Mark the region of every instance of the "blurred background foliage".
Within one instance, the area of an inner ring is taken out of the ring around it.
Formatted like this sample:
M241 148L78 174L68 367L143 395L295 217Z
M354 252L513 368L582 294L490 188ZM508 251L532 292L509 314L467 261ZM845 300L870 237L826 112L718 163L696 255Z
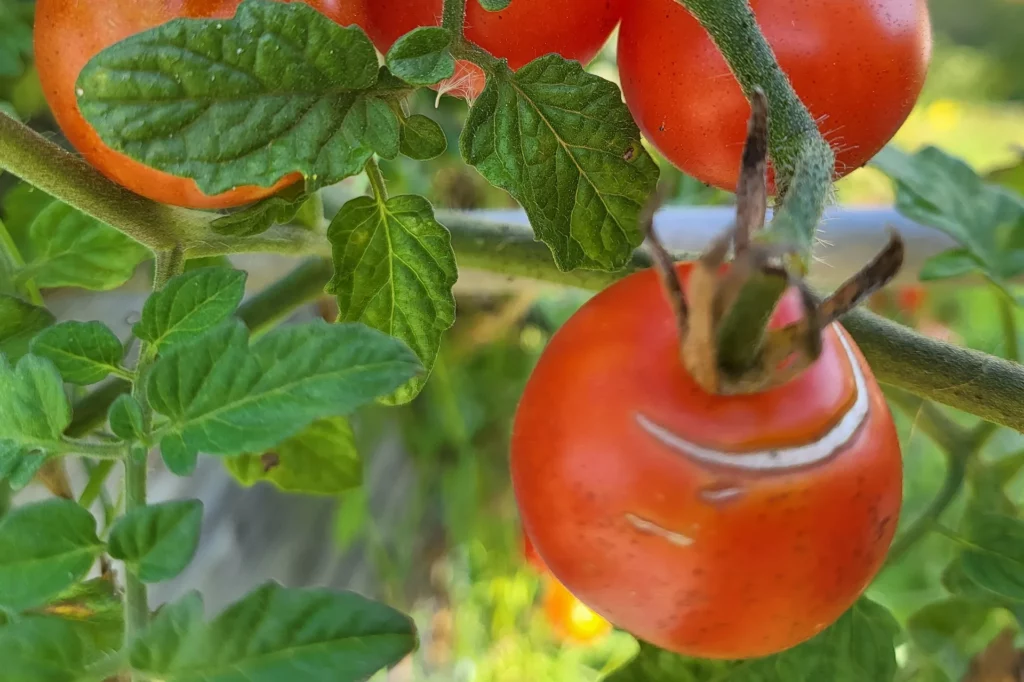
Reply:
M356 490L338 499L333 538L339 549L361 547L380 580L382 597L415 613L422 632L422 650L391 675L402 680L469 682L591 681L621 665L636 651L632 638L622 633L601 634L587 609L557 601L557 587L526 563L507 468L509 431L519 394L546 341L587 296L581 292L540 290L495 297L463 287L458 303L460 313L423 395L406 408L375 411L363 419L361 440L368 442L398 425L417 474L417 489L405 504L399 537L384 537L369 510L367 491ZM894 142L909 151L931 144L963 158L981 172L1024 186L1024 3L1019 0L931 0L935 32L935 58L922 100ZM904 680L950 679L1013 618L1005 611L991 611L984 624L970 623L970 613L947 601L941 574L956 548L934 533L881 575L868 594L888 607L912 633L900 649ZM924 331L974 348L1014 357L1016 341L1006 333L1005 309L991 291L935 286L920 292L890 292L875 301L876 308ZM493 188L459 160L457 139L467 109L462 102L423 91L410 106L441 121L449 137L449 153L428 165L404 159L381 163L393 193L421 193L442 209L502 208L514 206L507 194ZM0 105L56 139L60 136L46 109L25 43L26 35L15 27L29 3L0 0L0 24L5 24L0 47ZM945 457L917 428L915 416L896 411L906 459L904 520L916 518L941 487L945 473ZM891 203L891 182L874 169L862 169L840 182L838 197L845 204ZM1008 493L1017 502L1024 501L1024 480L1015 476L1024 444L1019 434L1000 431L981 455L981 463L1004 462L1013 480ZM672 203L698 205L730 203L731 196L698 183L662 163L674 189ZM352 179L326 198L329 207L365 190L362 179ZM614 50L611 44L591 69L615 81ZM950 513L950 525L965 506L960 499ZM11 182L0 178L0 194ZM1007 313L1019 325L1018 312Z

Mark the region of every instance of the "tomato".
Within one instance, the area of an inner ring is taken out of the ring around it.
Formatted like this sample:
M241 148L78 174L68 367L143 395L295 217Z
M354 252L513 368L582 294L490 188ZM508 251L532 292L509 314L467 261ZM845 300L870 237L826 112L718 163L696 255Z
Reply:
M548 573L547 568L530 539L524 532L522 535L522 547L523 555L529 565L535 570L543 574Z
M596 56L610 36L629 0L516 0L501 12L488 12L475 0L469 0L467 10L466 37L495 56L507 59L511 68L516 70L537 58L553 52L586 65ZM418 27L440 25L443 0L373 0L367 4L368 23L365 29L380 51L385 52L402 36ZM469 62L460 62L455 76L439 88L442 92L474 100L485 86L485 75L479 68Z
M563 585L556 580L548 579L544 599L544 609L547 620L552 629L558 637L577 644L590 644L610 633L612 629L611 624L578 599Z
M897 298L898 304L901 310L909 315L914 316L921 312L927 301L928 293L926 287L920 284L901 286L897 291Z
M891 139L912 110L924 82L931 49L930 21L925 0L750 0L750 5L779 62L824 135L837 152L836 175L841 177L864 165ZM625 99L646 137L673 164L704 182L729 190L735 189L750 108L723 57L699 23L676 0L634 0L625 9L619 35L618 60Z
M37 0L34 37L37 65L45 96L58 123L71 144L95 167L110 179L139 194L162 203L205 209L233 207L263 198L300 179L299 174L289 175L272 187L242 187L214 196L205 195L191 179L174 176L142 164L108 147L78 110L75 84L81 70L91 58L107 47L128 37L180 17L203 18L232 17L241 0L98 0L91 2L76 0ZM362 20L362 0L319 0L306 2L344 26Z
M511 474L524 528L552 574L587 605L619 627L663 648L702 658L746 658L781 651L814 636L850 607L880 568L896 528L902 494L902 462L897 435L883 395L858 348L838 324L823 331L823 355L795 380L759 394L724 396L706 394L683 368L675 319L656 273L649 269L624 278L589 301L553 337L530 377L515 418L511 447ZM774 327L794 321L802 314L797 291L785 294L772 321ZM693 265L680 263L677 270L686 281Z

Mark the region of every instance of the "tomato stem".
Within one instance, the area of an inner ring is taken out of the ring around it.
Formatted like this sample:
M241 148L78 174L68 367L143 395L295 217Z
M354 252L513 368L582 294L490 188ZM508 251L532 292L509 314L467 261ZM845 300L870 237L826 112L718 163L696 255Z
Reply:
M466 16L467 0L444 0L442 14L442 27L450 31L457 41L462 41L464 38L464 31Z

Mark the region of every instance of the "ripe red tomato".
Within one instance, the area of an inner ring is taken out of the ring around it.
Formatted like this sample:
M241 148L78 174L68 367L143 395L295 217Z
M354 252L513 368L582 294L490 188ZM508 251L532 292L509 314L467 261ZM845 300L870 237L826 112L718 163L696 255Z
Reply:
M591 300L555 334L528 383L515 419L511 448L512 477L523 525L553 575L586 604L616 625L660 647L702 658L745 658L775 653L808 639L836 620L857 598L881 566L895 530L901 502L902 462L893 419L865 360L846 332L836 324L824 331L822 357L794 381L757 395L717 396L704 393L682 366L674 317L654 270L627 276ZM802 314L798 294L791 290L779 305L772 325L791 323ZM680 264L680 276L687 279L692 265Z
M287 176L271 188L243 187L214 196L202 193L193 180L171 175L144 165L108 147L79 112L74 86L81 70L91 58L107 47L130 36L180 17L203 18L232 17L241 0L98 0L91 2L76 0L38 0L36 4L34 41L37 65L45 96L57 121L67 138L90 163L110 179L139 194L162 203L205 209L233 207L263 198L300 179L298 174ZM363 20L361 4L366 0L318 0L306 2L342 25L349 25Z
M544 574L548 573L548 570L529 537L524 532L522 535L522 547L523 555L527 562L527 564L540 573Z
M516 0L501 12L488 12L475 0L470 0L467 8L466 37L497 57L508 59L511 68L516 70L533 60L547 54L558 53L567 58L586 64L596 56L618 23L627 0ZM443 0L374 0L367 5L367 33L379 49L385 53L402 36L418 27L440 25ZM460 62L454 77L438 87L443 92L474 100L483 89L485 82L484 72L469 62Z
M931 49L930 24L926 0L751 0L750 4L781 66L837 154L836 174L839 178L864 165L891 139L912 110L924 82ZM625 99L647 139L677 167L705 182L729 190L736 188L750 107L722 56L700 24L676 0L634 0L625 8L619 35L618 60Z

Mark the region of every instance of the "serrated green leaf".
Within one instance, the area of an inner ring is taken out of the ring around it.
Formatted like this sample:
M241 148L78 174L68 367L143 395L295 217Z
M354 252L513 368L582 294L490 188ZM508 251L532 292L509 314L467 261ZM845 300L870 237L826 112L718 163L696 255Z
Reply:
M152 583L168 580L178 575L192 559L198 546L202 522L203 506L199 500L184 500L146 506L132 510L116 521L110 531L109 550L111 557L125 561L128 566L143 582Z
M579 64L551 54L531 62L513 75L507 68L490 74L485 89L471 111L460 141L462 156L492 184L509 192L525 209L537 236L551 248L557 266L563 271L578 268L617 270L624 266L643 239L639 223L640 211L656 188L660 169L641 144L640 133L614 84L584 71Z
M827 680L831 682L891 682L897 671L894 640L899 631L899 626L888 610L863 597L835 623L812 639L777 655L741 662L718 662L700 661L676 655L648 645L643 645L637 658L607 678L607 682L757 682L783 682Z
M97 578L73 585L44 606L27 613L26 618L56 618L72 623L77 631L85 637L96 652L107 653L120 650L123 644L124 624L124 608L112 576Z
M978 262L977 270L1005 288L1008 281L1024 272L1024 200L1001 187L986 183L965 163L931 146L913 155L909 155L887 146L871 163L894 179L897 192L896 208L907 217L945 232L964 248L933 264L927 274L934 279L944 271L956 275L965 274L967 264L966 253Z
M194 594L161 610L148 630L131 646L130 659L132 669L167 682L280 682L284 680L330 680L334 682L362 682L376 672L397 663L416 647L416 634L411 620L396 610L353 593L289 589L271 583L241 599L208 624L202 622L203 606L200 598Z
M399 78L411 84L422 86L434 85L453 76L455 71L456 61L451 52L452 36L448 30L440 27L420 27L398 39L386 54L386 63L391 72Z
M293 220L299 212L311 198L300 183L289 187L274 195L245 208L212 221L210 227L215 233L233 236L252 236L260 234L278 224L285 224Z
M249 346L249 332L240 321L230 321L192 342L181 344L155 362L148 381L148 394L153 408L169 420L162 430L161 446L166 457L169 450L177 460L200 453L231 455L267 450L297 433L318 418L344 415L381 395L392 392L419 371L420 365L410 350L399 341L362 325L330 325L324 322L278 327Z
M20 611L42 605L85 577L103 547L96 534L96 522L89 512L70 500L54 499L14 509L0 521L0 606L11 610Z
M436 358L442 334L455 322L455 302L452 292L458 273L449 232L435 220L431 205L423 197L407 195L381 202L369 197L356 198L345 205L332 222L328 235L333 247L335 275L326 289L337 297L340 322L361 322L402 340L412 348L427 372L414 378L388 399L389 403L401 404L410 401L419 393Z
M23 279L31 279L42 288L75 287L99 291L106 291L122 285L129 279L138 265L149 256L149 252L142 246L113 228L62 203L51 200L36 216L27 231L13 236L27 264L19 275Z
M430 160L443 154L447 149L447 139L443 130L439 124L429 117L417 114L410 117L402 122L400 152L408 157L417 160Z
M135 398L128 394L122 394L114 401L109 410L108 417L111 430L118 437L129 442L142 442L146 439L143 410L141 406Z
M171 279L164 288L150 296L144 305L140 320L132 330L136 336L164 352L216 326L234 313L245 294L246 272L224 268L208 268L185 273Z
M54 316L44 308L35 306L13 296L0 294L0 354L4 355L12 362L16 362L27 353L32 339L35 335L55 322Z
M0 479L7 478L14 488L25 486L47 457L61 451L62 432L71 421L71 408L65 393L61 377L51 362L33 355L26 355L13 367L0 355Z
M963 574L980 587L1002 598L1017 601L1024 601L1024 523L1019 519L1001 514L988 512L977 512L970 517L970 530L968 538L972 546L961 554Z
M303 173L311 190L360 172L374 151L386 157L391 149L397 155L399 130L396 115L379 97L396 98L402 95L389 89L378 89L378 62L373 46L360 28L343 28L307 5L247 0L232 19L180 19L129 38L101 52L86 65L78 80L80 110L107 144L144 163L176 175L193 178L204 192L214 195L246 183L268 187L291 172Z
M29 184L22 182L17 184L4 194L0 206L5 224L17 243L27 233L33 221L44 208L55 201L53 197Z
M985 266L966 249L953 249L941 253L928 259L922 266L918 276L921 281L930 281L960 277L975 273L984 273Z
M22 618L18 623L0 628L0 659L3 663L3 682L78 682L96 679L85 674L89 664L99 659L103 653L98 651L88 632L79 624L66 619L42 617Z
M69 321L50 327L36 336L31 343L32 353L53 362L65 382L81 385L89 385L99 382L111 374L122 372L120 365L124 352L123 345L116 335L102 322L79 322Z
M246 455L225 460L226 469L243 485L250 486L263 481L270 482L284 491L312 495L337 495L360 485L362 481L362 462L357 451L351 426L345 418L333 417L316 421L301 433L283 442L272 451L261 455Z

